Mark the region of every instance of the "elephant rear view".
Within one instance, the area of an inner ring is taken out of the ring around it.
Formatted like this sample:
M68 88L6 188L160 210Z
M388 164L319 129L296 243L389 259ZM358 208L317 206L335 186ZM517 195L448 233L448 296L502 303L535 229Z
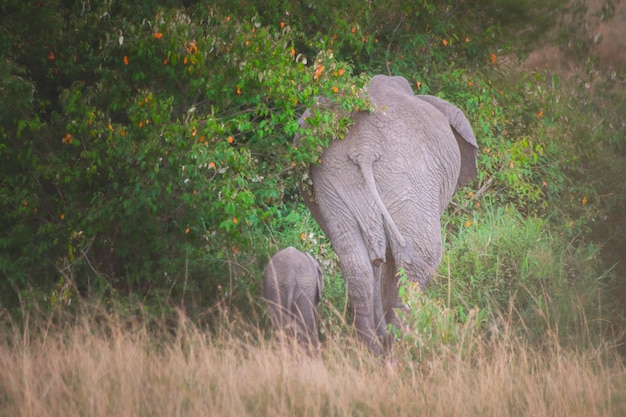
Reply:
M415 94L406 78L378 75L372 78L367 88L367 94L375 107L374 111L353 112L350 116L352 123L342 139L332 137L329 146L323 150L319 164L310 167L311 187L304 186L302 195L313 216L330 240L335 251L355 314L355 324L359 335L373 353L382 354L390 345L387 329L389 324L402 329L396 310L405 308L398 295L398 271L403 270L409 280L425 288L440 264L443 249L441 219L455 191L471 181L477 174L477 142L468 120L460 109L441 98ZM336 111L342 115L340 106L333 107L332 101L320 100L316 106ZM306 119L313 112L309 108L300 119L300 124L306 128Z
M264 296L269 307L271 322L276 332L291 337L295 337L300 345L305 347L318 345L317 320L316 306L320 299L324 284L322 271L318 263L310 254L302 252L292 247L288 247L279 251L271 258L264 271Z

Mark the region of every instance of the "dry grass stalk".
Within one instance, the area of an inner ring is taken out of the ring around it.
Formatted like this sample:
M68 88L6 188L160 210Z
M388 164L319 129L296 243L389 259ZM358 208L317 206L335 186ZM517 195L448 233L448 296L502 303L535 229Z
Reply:
M478 348L465 358L449 353L438 353L419 363L403 360L401 351L386 361L371 357L354 346L338 346L328 341L318 358L311 358L264 340L259 330L240 325L226 326L210 336L191 325L182 322L175 335L157 337L144 327L128 329L112 319L104 325L86 321L63 329L41 328L33 330L0 329L0 415L29 417L142 416L369 416L612 416L626 415L626 369L622 361L606 350L593 349L582 352L563 351L556 344L541 349L530 347L512 339L478 343Z

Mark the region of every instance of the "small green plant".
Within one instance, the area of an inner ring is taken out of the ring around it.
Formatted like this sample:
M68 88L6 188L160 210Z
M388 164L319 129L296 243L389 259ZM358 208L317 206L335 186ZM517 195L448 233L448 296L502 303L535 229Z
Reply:
M398 287L400 300L405 307L396 311L400 321L406 327L402 329L397 329L391 325L389 329L400 345L399 351L409 355L413 360L422 360L431 355L435 355L442 352L450 352L463 356L470 353L484 332L485 322L485 312L478 307L467 308L459 305L452 308L442 300L427 295L422 292L417 284L409 283L405 271L401 269L398 273L399 279Z

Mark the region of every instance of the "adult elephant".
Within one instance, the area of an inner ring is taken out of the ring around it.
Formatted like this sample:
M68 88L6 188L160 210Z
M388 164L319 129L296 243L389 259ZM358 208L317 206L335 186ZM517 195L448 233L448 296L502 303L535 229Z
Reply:
M377 75L371 79L366 91L376 110L372 112L356 112L350 115L353 121L344 138L333 140L321 155L321 164L311 167L312 188L304 189L302 194L313 216L329 238L338 257L341 270L346 283L350 301L355 311L355 324L359 336L374 354L383 354L387 323L399 325L394 309L400 307L396 272L403 267L409 280L425 287L440 263L442 254L441 217L455 191L476 177L477 143L471 127L463 112L448 102L433 96L415 95L406 78ZM300 119L303 123L310 110Z

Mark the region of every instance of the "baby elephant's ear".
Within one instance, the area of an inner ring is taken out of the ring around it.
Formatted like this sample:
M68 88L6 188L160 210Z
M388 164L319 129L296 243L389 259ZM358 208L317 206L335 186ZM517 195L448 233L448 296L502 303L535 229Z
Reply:
M313 257L313 256L308 253L305 254L310 258L310 259L312 263L316 266L317 272L317 291L315 303L316 301L316 303L320 301L322 296L322 292L324 287L324 283L323 274L322 270L318 262Z
M476 163L478 148L477 142L469 121L460 109L448 102L438 97L427 95L417 95L416 97L427 102L436 108L447 117L456 139L461 153L461 165L460 174L457 183L457 189L465 185L475 178L478 172Z

